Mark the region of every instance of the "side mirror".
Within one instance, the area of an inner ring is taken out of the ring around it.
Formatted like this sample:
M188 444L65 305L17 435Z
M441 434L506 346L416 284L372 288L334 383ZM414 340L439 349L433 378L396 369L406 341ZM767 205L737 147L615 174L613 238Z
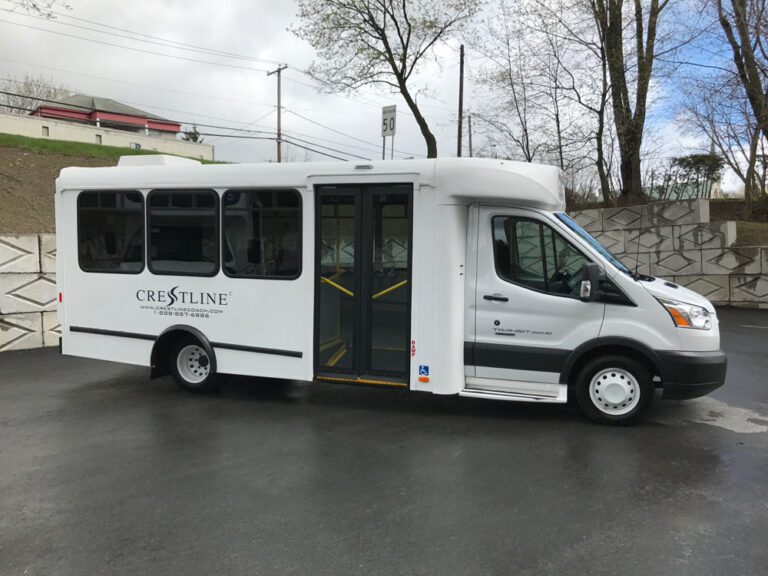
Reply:
M589 302L597 300L599 295L599 289L602 272L599 264L588 262L582 266L582 278L579 296L582 301Z

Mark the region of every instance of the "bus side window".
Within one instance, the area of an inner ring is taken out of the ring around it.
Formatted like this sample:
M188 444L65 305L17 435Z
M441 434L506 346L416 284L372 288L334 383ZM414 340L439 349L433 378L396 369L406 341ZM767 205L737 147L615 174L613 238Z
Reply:
M152 274L190 276L213 276L219 271L219 242L218 237L219 223L219 195L213 190L153 190L148 197L149 255L149 267Z
M564 296L578 298L582 266L589 260L577 249L544 223L523 218L495 216L492 223L494 257L497 273L503 279L542 292Z
M81 269L87 272L110 273L140 273L144 267L144 199L141 193L134 191L88 191L79 193L77 200L78 218L78 259Z
M301 272L302 217L301 208L301 197L298 191L291 189L249 189L245 190L230 190L225 193L223 205L223 227L224 249L223 270L228 276L238 278L268 278L291 279L297 278Z

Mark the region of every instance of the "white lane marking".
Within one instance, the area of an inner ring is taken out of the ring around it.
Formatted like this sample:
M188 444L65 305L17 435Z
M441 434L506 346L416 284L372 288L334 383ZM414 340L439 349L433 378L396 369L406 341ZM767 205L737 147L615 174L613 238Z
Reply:
M738 325L741 327L752 328L759 329L763 329L768 330L768 326L748 325Z
M664 424L678 424L682 422L704 424L720 427L741 434L768 433L768 417L749 409L731 406L724 402L708 397L697 398L676 403L666 402L666 409L655 415L651 415L649 419Z

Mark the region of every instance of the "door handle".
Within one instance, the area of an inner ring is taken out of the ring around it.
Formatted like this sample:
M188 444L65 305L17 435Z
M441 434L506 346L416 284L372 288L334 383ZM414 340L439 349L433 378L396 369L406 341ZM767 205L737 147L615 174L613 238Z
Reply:
M486 300L491 301L506 302L510 299L509 298L501 295L497 295L496 294L492 295L485 295L482 297Z

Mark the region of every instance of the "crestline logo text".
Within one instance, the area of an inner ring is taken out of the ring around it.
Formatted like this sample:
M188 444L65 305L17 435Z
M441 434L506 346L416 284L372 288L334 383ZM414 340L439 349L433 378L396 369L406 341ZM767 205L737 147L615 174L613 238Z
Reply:
M136 298L139 302L148 303L161 304L167 307L171 307L177 304L181 305L216 306L228 306L228 301L229 293L225 292L208 292L180 290L179 286L175 286L169 290L162 290L140 289L136 291Z

